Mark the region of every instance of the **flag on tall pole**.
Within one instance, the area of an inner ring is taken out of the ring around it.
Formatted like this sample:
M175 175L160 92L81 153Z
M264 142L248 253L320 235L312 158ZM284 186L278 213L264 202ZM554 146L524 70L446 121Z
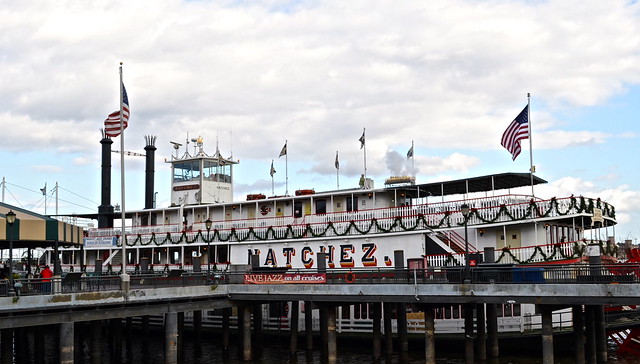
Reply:
M272 196L276 195L275 194L274 189L274 179L273 177L276 172L276 171L273 164L275 162L272 160L270 171L270 175L272 180Z
M282 149L281 150L281 151L278 158L283 157L281 156L286 156L287 154L287 141L286 141Z
M363 132L361 138L360 136L359 140L361 144L360 149L364 149L363 153L364 157L364 172L363 176L366 180L367 173L366 160L366 152L365 133L366 129L364 128L363 127Z
M339 189L339 169L340 165L339 164L339 160L338 151L336 151L335 163L334 164L336 169L337 185L337 189Z
M130 114L128 97L123 82L123 73L122 62L120 62L119 72L120 80L120 99L119 122L120 147L121 165L121 217L122 227L121 236L122 258L122 268L121 279L123 283L129 281L129 277L126 271L127 258L126 249L127 242L126 237L126 219L125 196L125 175L124 130L127 125L124 124L128 121ZM107 129L107 123L105 120L105 129Z
M527 105L510 124L503 134L501 141L501 145L507 149L512 155L512 160L515 160L521 152L521 140L529 138L529 105Z
M125 87L121 81L121 102L120 109L108 115L108 116L104 123L105 125L105 135L111 137L116 137L120 135L122 130L128 126L129 114L129 105L128 98Z
M285 156L285 195L288 195L288 160L287 145L288 141L286 140L285 139L285 143L280 153L278 158Z
M415 176L415 167L414 148L414 141L412 141L412 145L408 152L407 153L407 159L411 158L412 162L412 174L414 178Z
M272 160L270 171L270 176L273 177L276 172L276 171L273 164L274 161Z
M512 160L515 160L521 151L521 145L520 141L524 139L529 139L530 161L530 175L532 192L532 196L535 196L534 187L533 173L535 173L535 167L533 163L532 132L531 134L530 102L530 93L527 93L527 104L524 108L511 123L502 135L501 143L512 155Z

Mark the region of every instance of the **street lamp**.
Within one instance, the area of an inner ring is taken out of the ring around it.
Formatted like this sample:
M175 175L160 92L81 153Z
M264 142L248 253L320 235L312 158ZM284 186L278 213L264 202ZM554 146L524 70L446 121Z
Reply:
M468 231L467 226L468 218L470 211L469 205L465 203L461 205L461 212L464 217L464 224L465 246L465 271L463 283L470 283L470 268L469 254Z
M207 270L208 276L207 274L208 280L210 277L210 265L211 261L210 240L210 230L212 226L212 222L209 217L205 222L205 226L207 231Z
M9 231L10 235L9 242L9 275L10 289L9 287L10 292L13 291L13 286L14 282L13 275L13 226L16 220L16 214L11 210L5 215L6 221L10 227Z

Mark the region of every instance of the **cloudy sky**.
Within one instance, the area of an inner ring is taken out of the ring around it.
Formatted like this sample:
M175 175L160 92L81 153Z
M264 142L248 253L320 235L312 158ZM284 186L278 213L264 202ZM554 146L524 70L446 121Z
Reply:
M421 183L506 172L528 172L529 144L515 161L499 143L503 131L526 104L530 92L533 156L538 175L550 183L535 190L542 197L578 195L602 198L617 207L617 240L640 237L640 187L638 165L640 78L640 4L636 1L506 1L439 0L421 1L284 1L207 1L152 0L142 1L32 1L4 2L0 11L0 169L6 182L5 202L44 213L45 201L39 189L47 185L47 213L54 213L53 186L59 184L59 213L93 213L100 201L100 129L106 116L118 108L118 64L124 62L124 80L130 100L131 120L125 135L125 150L143 152L145 135L157 135L156 185L159 207L169 204L169 170L163 160L174 152L169 141L182 142L197 135L205 139L205 152L214 153L217 139L222 153L237 159L235 194L240 198L249 192L271 194L270 163L275 158L275 194L285 193L285 159L277 156L287 140L289 191L301 188L336 189L337 178L334 166L336 150L340 156L339 187L354 187L363 168L363 156L358 139L366 127L368 174L380 188L388 176L412 172L405 155L414 141L416 178ZM143 208L144 158L126 157L127 209ZM114 155L114 186L119 184L119 157ZM112 202L119 201L120 194L115 187Z

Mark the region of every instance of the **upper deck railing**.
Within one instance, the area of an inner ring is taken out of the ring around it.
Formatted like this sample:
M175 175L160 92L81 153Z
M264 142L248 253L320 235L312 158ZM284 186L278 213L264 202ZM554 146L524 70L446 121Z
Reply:
M213 221L211 230L207 231L204 222L196 222L186 229L181 225L134 226L127 228L127 245L146 244L153 240L158 245L179 240L198 243L215 242L269 240L340 236L424 230L459 228L464 225L465 219L460 210L461 204L466 203L471 207L467 225L492 224L546 218L550 219L569 216L588 216L593 214L595 208L601 209L604 218L615 224L615 211L612 206L599 200L582 197L553 198L546 200L534 200L528 196L518 195L504 195L494 197L478 198L455 201L353 211L306 215L298 218L291 216ZM105 229L89 229L88 237L120 236L122 231L118 227Z

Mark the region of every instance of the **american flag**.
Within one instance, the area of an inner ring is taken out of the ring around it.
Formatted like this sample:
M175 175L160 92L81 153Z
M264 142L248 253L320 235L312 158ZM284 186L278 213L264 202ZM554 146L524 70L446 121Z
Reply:
M515 160L521 151L521 146L520 141L529 137L528 126L529 117L528 112L528 104L517 117L512 122L505 131L502 136L501 145L507 149L512 155L512 160Z
M112 137L116 137L120 135L120 110L117 110L109 115L105 121L105 132L106 136ZM123 129L126 129L128 125L129 115L129 106L128 97L124 85L122 85L123 94L122 97L122 113Z

